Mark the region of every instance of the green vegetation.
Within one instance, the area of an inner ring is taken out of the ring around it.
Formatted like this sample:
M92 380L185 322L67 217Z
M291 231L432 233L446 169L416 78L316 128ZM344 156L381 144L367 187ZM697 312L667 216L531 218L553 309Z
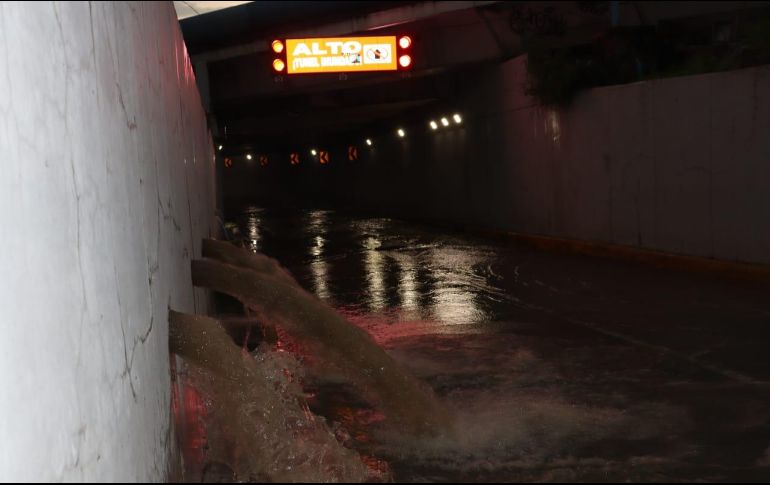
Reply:
M715 20L682 21L650 27L618 28L609 30L588 44L557 48L549 47L542 37L533 36L527 39L528 68L529 80L527 92L545 105L567 105L582 91L588 88L661 78L732 70L770 63L770 12L757 15Z

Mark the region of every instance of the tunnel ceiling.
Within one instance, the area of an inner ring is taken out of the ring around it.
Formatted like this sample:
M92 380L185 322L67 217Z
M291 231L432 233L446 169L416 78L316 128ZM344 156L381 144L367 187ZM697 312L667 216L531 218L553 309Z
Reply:
M247 1L175 1L173 2L178 19L184 19L200 15L204 15L213 12L229 8L248 3Z
M376 129L392 129L394 123L407 123L433 115L438 110L455 109L462 105L461 93L487 68L523 52L521 38L512 19L541 14L550 19L559 19L567 28L558 35L543 35L556 43L586 39L607 26L606 11L598 14L581 8L580 3L604 4L608 2L530 2L408 2L339 1L335 2L255 2L180 21L215 137L226 142L228 147L245 147L257 145L287 146L299 143L312 143L332 137ZM415 62L411 72L328 74L310 76L276 76L270 66L273 56L268 50L269 42L275 38L374 35L409 34L414 40L412 51Z

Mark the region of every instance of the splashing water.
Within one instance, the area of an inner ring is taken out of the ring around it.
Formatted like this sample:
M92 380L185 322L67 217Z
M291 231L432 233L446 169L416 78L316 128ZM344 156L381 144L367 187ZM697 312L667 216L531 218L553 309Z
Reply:
M207 439L206 460L209 464L223 464L240 481L315 482L359 482L387 478L368 469L355 451L343 447L326 421L309 413L300 384L301 368L295 359L288 354L261 347L254 357L240 350L216 321L208 318L187 316L172 312L170 331L171 349L185 358L188 370L188 385L193 385L204 398L204 419Z
M311 351L318 361L343 374L364 395L386 411L391 425L401 427L404 432L418 434L435 432L449 425L449 418L428 387L416 379L374 342L366 332L346 320L337 312L301 288L276 262L265 256L238 249L228 244L210 240L204 242L203 255L214 259L192 261L193 283L223 292L240 299L265 321L284 329Z

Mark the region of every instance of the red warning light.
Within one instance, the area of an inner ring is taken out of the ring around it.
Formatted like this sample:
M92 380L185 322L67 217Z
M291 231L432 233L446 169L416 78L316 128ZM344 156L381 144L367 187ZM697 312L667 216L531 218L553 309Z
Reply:
M282 72L285 68L285 64L283 60L279 59L275 59L273 62L273 69L277 72Z
M284 49L284 45L282 41L278 40L274 40L271 45L272 49L276 54L280 54L282 53Z
M399 38L399 45L402 49L406 49L410 47L412 43L412 39L408 36L403 36Z
M412 62L411 56L405 54L399 57L399 65L403 68L407 68L411 66Z

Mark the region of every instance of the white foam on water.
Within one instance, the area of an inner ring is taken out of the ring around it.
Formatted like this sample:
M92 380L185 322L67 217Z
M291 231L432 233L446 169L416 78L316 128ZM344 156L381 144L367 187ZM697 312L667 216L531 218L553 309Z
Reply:
M406 465L412 476L399 478L420 481L444 480L453 477L466 480L484 477L499 480L579 480L594 476L652 478L659 469L676 464L684 456L662 449L659 454L608 454L594 451L597 446L604 451L615 442L650 440L688 429L690 425L688 415L678 407L656 402L639 403L629 407L591 404L573 399L565 391L567 385L557 369L526 348L505 348L491 343L496 337L492 335L467 334L462 336L410 336L389 342L391 355L439 391L440 398L454 416L454 428L430 437L409 437L382 429L374 431L379 446L374 453ZM633 468L645 465L639 473Z
M378 481L387 479L387 475L367 468L358 453L341 445L331 425L309 411L301 384L303 369L291 354L272 350L264 345L253 356L255 365L248 365L263 386L223 378L193 364L188 365L190 381L204 396L206 412L204 419L208 444L206 461L210 463L223 463L238 474L237 480L291 482L347 482Z

